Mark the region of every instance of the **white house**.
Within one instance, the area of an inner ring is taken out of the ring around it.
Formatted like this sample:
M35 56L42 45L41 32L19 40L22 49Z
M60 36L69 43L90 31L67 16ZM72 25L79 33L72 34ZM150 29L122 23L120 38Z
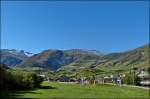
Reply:
M143 69L144 70L142 70L138 73L138 77L142 78L141 79L140 84L143 85L150 85L150 75L148 73L148 71L147 71Z

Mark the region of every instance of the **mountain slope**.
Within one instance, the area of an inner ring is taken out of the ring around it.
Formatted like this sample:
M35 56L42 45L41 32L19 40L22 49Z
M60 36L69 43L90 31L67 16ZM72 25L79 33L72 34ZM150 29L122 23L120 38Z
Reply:
M79 49L65 50L66 51L56 50L48 49L50 50L46 50L38 54L34 55L31 57L26 61L20 65L16 67L26 68L33 67L46 68L52 70L56 70L64 66L72 63L76 61L85 60L91 60L92 58L95 59L100 57L102 55L98 54L100 55L95 54L92 52L87 51Z
M90 59L89 60L85 59L84 58L79 60L80 61L76 61L68 65L61 67L61 70L67 70L80 69L85 68L98 69L108 72L125 71L127 71L133 68L144 68L149 66L149 45L147 45L149 44L145 45L141 47L131 50L124 52L116 53L112 53L104 55L100 58L96 58Z
M24 50L19 50L11 49L13 50L5 49L1 49L0 52L0 63L1 63L7 66L12 67L19 64L27 59L28 57L32 55L32 53L26 52L22 51Z
M17 65L16 66L17 68L28 69L44 69L56 71L57 70L66 70L70 71L73 70L86 69L96 69L108 72L125 71L127 71L134 67L139 68L144 68L149 66L149 44L148 44L138 48L124 52L117 53L103 54L101 52L93 50L74 49L68 50L56 50L50 49L40 52L42 53L34 54L34 55L30 57L26 55L22 54L15 54L9 51L9 54L8 51L1 53L2 61L2 63L9 64L9 66Z
M148 43L147 45L142 46L138 48L128 51L119 53L113 53L105 55L103 58L107 60L107 61L103 63L98 65L97 68L101 68L101 69L113 71L114 70L129 70L134 67L134 68L136 67L137 68L141 68L148 67L149 65L149 53L150 51Z

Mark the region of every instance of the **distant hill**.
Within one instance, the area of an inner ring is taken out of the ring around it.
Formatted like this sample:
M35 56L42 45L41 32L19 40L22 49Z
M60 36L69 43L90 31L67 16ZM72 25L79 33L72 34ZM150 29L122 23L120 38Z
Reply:
M148 44L143 46L142 46L138 48L124 52L116 53L112 53L101 56L103 57L98 58L94 57L96 58L89 59L85 58L81 58L81 59L72 63L61 68L61 69L66 70L71 69L86 68L90 68L103 70L109 72L123 71L127 71L133 68L144 68L149 66L149 46Z
M138 48L124 52L118 53L114 53L108 54L103 57L106 62L105 62L101 64L97 65L97 68L99 68L103 70L112 71L114 70L116 72L118 70L123 71L127 71L133 68L137 68L137 69L149 67L149 63L150 49L150 45L148 44L143 46L142 46Z
M82 59L88 60L86 59L90 59L94 58L92 59L100 58L101 56L100 54L98 55L93 52L87 51L88 50L76 49L62 51L60 50L56 50L48 49L50 50L46 50L38 54L36 54L31 57L27 59L28 60L24 62L20 65L16 67L27 68L29 68L33 67L35 69L39 67L40 68L46 68L52 70L56 70L66 65L68 65L76 61L78 61Z
M22 53L23 54L16 54L5 51L2 53L1 53L3 60L1 62L10 66L14 66L17 68L33 70L42 69L53 70L51 71L65 70L69 71L83 69L95 69L107 72L112 72L110 73L124 71L128 71L133 68L138 68L136 69L145 68L149 66L149 44L148 44L138 48L130 50L129 51L116 53L104 54L98 51L94 50L77 49L65 50L61 50L51 49L45 50L40 53L32 55L33 56L28 56Z
M0 63L1 63L5 65L11 67L19 64L24 61L28 58L34 54L27 52L22 51L24 50L19 50L11 49L13 50L5 49L1 49L0 51L0 55L1 59L0 57Z

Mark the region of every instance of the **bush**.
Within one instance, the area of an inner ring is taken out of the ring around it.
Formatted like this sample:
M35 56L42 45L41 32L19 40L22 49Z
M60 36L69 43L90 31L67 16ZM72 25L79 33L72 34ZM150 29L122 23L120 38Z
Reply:
M38 87L43 80L43 78L34 73L26 72L22 71L14 70L9 69L7 70L1 66L0 67L0 88L3 90L18 89L28 89L36 87Z

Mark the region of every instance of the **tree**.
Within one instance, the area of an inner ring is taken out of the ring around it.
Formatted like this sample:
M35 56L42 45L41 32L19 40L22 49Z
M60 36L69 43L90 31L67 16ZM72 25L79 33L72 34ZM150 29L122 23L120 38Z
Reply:
M40 84L43 80L42 78L34 73L27 72L16 70L9 69L7 70L0 65L0 89L3 90L19 89L27 89L39 86Z
M140 84L140 78L138 77L139 76L134 74L133 76L131 73L127 73L127 74L125 74L125 77L123 77L123 82L124 84L129 84L129 85L139 85ZM133 82L135 82L133 83ZM134 80L134 81L133 81Z

